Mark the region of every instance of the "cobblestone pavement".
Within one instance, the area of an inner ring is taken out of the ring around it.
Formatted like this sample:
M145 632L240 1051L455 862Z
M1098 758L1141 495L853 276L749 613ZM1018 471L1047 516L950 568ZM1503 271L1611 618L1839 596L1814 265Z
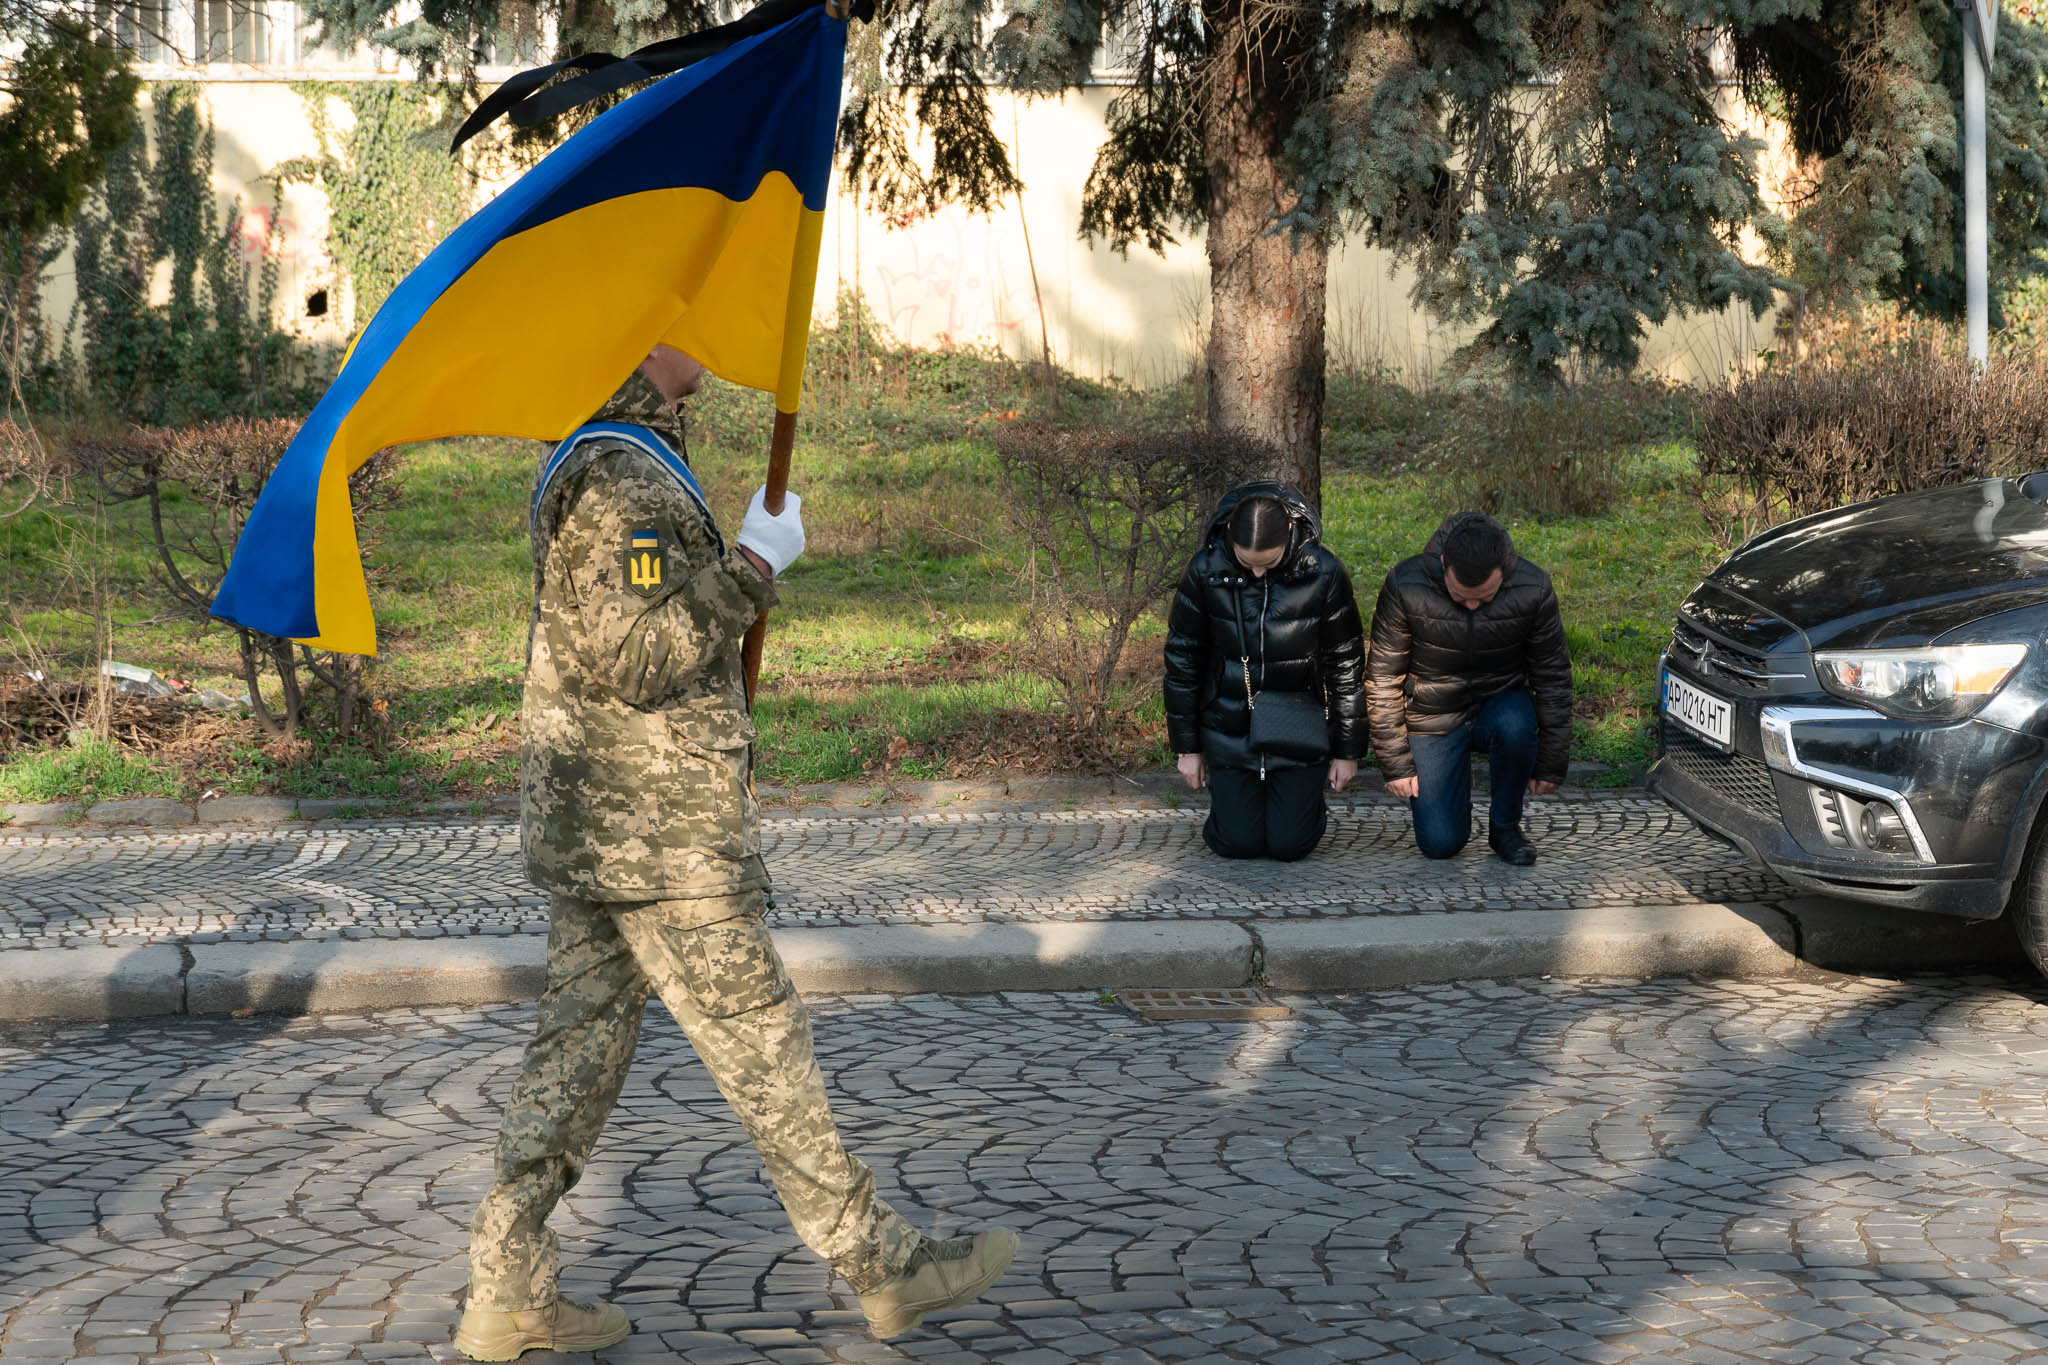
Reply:
M1310 1365L1346 1360L2023 1361L2048 1350L2048 1114L2042 1109L2048 994L2015 978L1825 979L1738 984L1517 981L1296 1001L1296 1017L1268 1023L1143 1024L1083 996L820 1000L820 1046L853 1147L875 1164L887 1196L942 1233L997 1218L1023 1230L1023 1255L989 1299L886 1346L866 1338L850 1297L793 1238L734 1122L675 1029L657 1009L612 1128L562 1215L569 1290L626 1303L638 1330L605 1360L1151 1365L1184 1360ZM532 1018L528 1009L315 1018L193 1019L0 1031L0 1359L114 1365L450 1358L468 1219L487 1179L487 1140Z
M1385 799L1340 805L1318 854L1302 864L1233 863L1210 856L1199 840L1200 811L1167 808L774 818L763 824L767 856L778 883L777 926L1004 920L1305 916L1764 900L1785 888L1655 799L1622 798L1532 803L1524 827L1543 855L1534 869L1510 869L1486 854L1483 833L1459 859L1433 863L1416 856L1405 806ZM500 822L103 834L25 833L0 840L0 948L138 941L423 936L545 931L545 905L520 874L516 826Z

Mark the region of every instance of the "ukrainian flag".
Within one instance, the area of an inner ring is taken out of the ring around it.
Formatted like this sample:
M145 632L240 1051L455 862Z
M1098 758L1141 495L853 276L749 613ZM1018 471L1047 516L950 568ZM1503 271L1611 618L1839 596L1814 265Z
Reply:
M650 86L592 121L448 237L400 284L355 341L342 368L261 491L215 599L212 614L254 630L348 653L375 654L375 629L349 502L348 476L377 450L407 442L476 433L559 441L586 419L657 342L681 348L728 381L773 392L780 412L797 409L842 80L845 23L815 7Z

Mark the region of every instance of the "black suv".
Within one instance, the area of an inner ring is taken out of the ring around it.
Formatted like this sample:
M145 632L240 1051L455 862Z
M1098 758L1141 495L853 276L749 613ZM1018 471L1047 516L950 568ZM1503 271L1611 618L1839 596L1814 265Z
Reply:
M1683 603L1659 675L1661 756L1651 786L1682 811L1794 885L1830 895L1978 919L1996 918L2012 904L2027 951L2048 971L2048 867L2032 855L2048 771L2048 473L1901 495L1811 516L1759 534L1715 569Z

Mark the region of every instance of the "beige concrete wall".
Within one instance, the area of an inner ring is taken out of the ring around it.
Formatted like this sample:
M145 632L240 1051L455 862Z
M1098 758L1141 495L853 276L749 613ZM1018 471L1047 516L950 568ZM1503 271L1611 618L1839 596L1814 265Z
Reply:
M856 285L895 336L917 346L994 346L1018 358L1037 359L1046 340L1057 363L1081 375L1152 385L1183 375L1199 358L1207 324L1207 263L1198 238L1183 239L1160 256L1136 246L1126 257L1078 238L1080 192L1103 134L1110 87L1091 87L1053 100L993 99L997 126L1011 146L1026 193L987 216L952 207L904 225L891 225L840 189L828 216L818 290L818 311L829 316L839 289ZM215 190L224 216L238 199L242 252L253 268L267 249L278 259L278 321L311 340L342 343L355 323L328 249L326 197L308 186L290 186L273 221L269 175L280 162L318 151L302 100L279 80L215 79L200 87L216 130ZM1333 363L1383 366L1409 381L1426 381L1468 334L1436 322L1409 304L1411 277L1384 252L1342 243L1332 255L1328 317ZM1677 379L1717 381L1768 344L1771 317L1753 323L1743 311L1678 319L1655 329L1645 350L1645 369ZM69 259L59 262L49 289L48 316L60 323L72 306ZM330 305L324 320L305 316L306 299L324 288ZM337 100L333 112L344 127L347 111Z
M319 151L303 101L283 82L211 82L201 86L202 102L216 129L213 183L218 226L234 231L241 258L254 274L269 252L278 264L276 315L280 325L310 340L342 344L347 338L345 314L327 244L328 210L325 194L308 185L287 185L281 203L273 207L272 171L282 162ZM45 314L57 328L70 316L76 294L74 263L69 250L54 264L45 289ZM313 319L304 314L309 296L326 289L329 303L325 318ZM160 270L154 303L168 298L168 270ZM146 87L141 117L147 129L153 116Z
M1042 102L996 96L996 128L1007 137L1026 190L1021 208L1014 202L987 216L952 207L906 227L894 227L841 193L828 220L827 256L820 273L821 304L840 286L858 282L875 312L903 339L919 345L994 345L1022 359L1041 355L1040 302L1054 361L1089 378L1115 377L1147 385L1176 377L1198 362L1207 325L1207 263L1198 235L1168 248L1163 257L1136 246L1126 258L1077 237L1082 186L1102 139L1110 88L1094 87ZM1330 355L1336 365L1383 366L1408 382L1426 382L1475 329L1450 328L1410 304L1414 276L1385 251L1342 242L1332 254L1328 314ZM1643 370L1685 382L1717 382L1769 344L1773 315L1755 321L1740 309L1668 320L1645 339Z

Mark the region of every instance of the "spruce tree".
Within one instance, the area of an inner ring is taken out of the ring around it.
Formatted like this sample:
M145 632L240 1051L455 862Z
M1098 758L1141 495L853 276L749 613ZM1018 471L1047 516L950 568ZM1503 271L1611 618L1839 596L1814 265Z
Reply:
M92 26L61 9L0 4L0 38L18 45L0 79L0 236L33 240L68 223L105 171L109 159L135 134L139 122L135 106L141 83L130 70L126 54Z
M0 73L0 407L12 410L15 399L52 376L40 296L45 269L62 253L68 226L115 156L135 137L139 124L136 107L140 84L109 34L68 9L24 0L0 0L0 39L12 48L11 59Z
M1735 56L1745 90L1756 105L1781 119L1800 164L1786 253L1793 278L1822 301L1877 296L1948 318L1962 313L1960 92L1963 28L1949 0L1852 0L1786 5L1753 0L1754 22L1734 33ZM2006 1L1987 87L1987 163L1990 197L1990 281L1995 304L2041 271L2048 232L2048 105L2044 105L2048 39L2033 0Z
M1739 304L1760 313L1787 289L1887 296L1944 312L1957 307L1959 178L1956 139L1960 26L1947 0L1020 0L1000 12L987 0L878 0L876 22L855 29L841 139L848 174L885 213L957 202L988 210L1022 188L991 121L990 87L1050 96L1087 81L1106 32L1117 35L1128 64L1085 187L1079 230L1117 250L1161 249L1183 232L1203 233L1211 268L1211 332L1206 355L1211 425L1263 437L1282 453L1268 475L1319 490L1328 249L1350 231L1416 270L1415 303L1444 320L1479 325L1475 351L1504 359L1523 380L1549 380L1569 358L1622 369L1638 360L1646 328L1677 313ZM2009 5L1990 90L1995 289L2034 269L2048 209L2042 62L2048 42L2027 4ZM490 34L535 28L528 0L423 0L410 22L386 28L398 0L306 0L339 38L376 37L429 67L470 62ZM705 0L537 0L560 24L562 51L630 45L711 22ZM1779 213L1759 190L1758 154L1720 69L1732 69L1749 104L1785 121L1802 168L1799 198Z

